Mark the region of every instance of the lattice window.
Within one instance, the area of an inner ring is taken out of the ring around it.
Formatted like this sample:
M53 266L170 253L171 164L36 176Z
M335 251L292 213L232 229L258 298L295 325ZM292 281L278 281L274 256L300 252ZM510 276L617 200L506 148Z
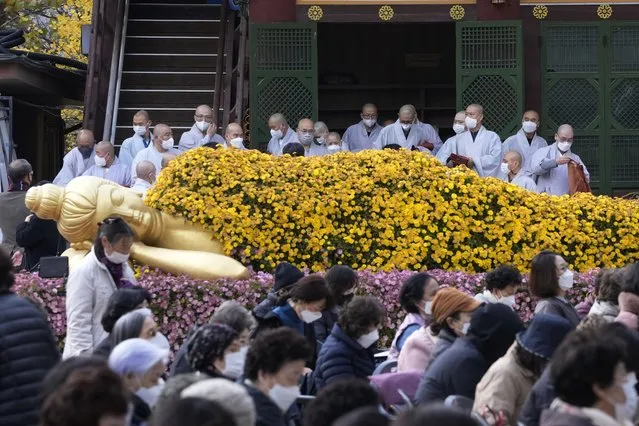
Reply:
M500 133L507 128L513 118L513 114L517 114L518 103L517 102L517 94L514 88L500 75L481 75L476 77L470 85L466 88L462 94L462 101L463 105L475 103L481 104L484 109L484 125L490 130Z
M600 163L599 136L574 136L574 143L571 149L581 158L590 174L591 182L599 182L600 176Z
M622 27L613 27L611 30L611 44L612 56L611 71L616 72L639 71L639 27L635 26L626 26Z
M639 129L639 79L628 79L620 79L617 84L611 91L610 105L612 117L625 129Z
M266 83L259 93L259 101L257 107L257 111L258 117L266 122L273 113L279 112L284 114L290 122L291 126L296 128L297 120L303 118L312 116L313 106L313 97L311 91L308 90L300 80L294 77L275 77Z
M639 180L639 136L613 136L611 140L612 180L616 183L624 182L636 184Z
M471 69L475 70L486 69L514 69L518 68L517 52L517 28L514 26L500 26L490 27L479 26L475 27L463 27L461 33L461 69Z
M311 71L313 64L312 51L311 47L313 43L314 31L310 28L271 28L273 29L259 28L256 37L255 56L256 68L262 71Z
M599 28L594 26L572 26L568 27L560 26L550 26L545 29L545 40L547 52L546 59L546 71L550 73L555 72L597 72L599 68L598 58Z
M598 91L587 79L573 78L561 79L547 91L547 108L549 117L557 124L570 124L577 129L584 129L590 126L598 117Z

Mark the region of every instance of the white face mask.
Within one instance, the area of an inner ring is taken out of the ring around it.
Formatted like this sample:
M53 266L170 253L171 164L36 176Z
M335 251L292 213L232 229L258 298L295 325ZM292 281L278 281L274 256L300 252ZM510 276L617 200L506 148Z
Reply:
M271 129L270 132L270 133L273 138L280 139L283 137L283 133L282 130L275 130Z
M316 139L317 143L321 145L324 145L326 141L327 140L323 137L320 137Z
M635 387L637 383L637 378L635 373L629 373L623 386L624 393L626 397L626 401L622 406L614 405L618 416L621 414L622 418L617 417L618 421L627 420L632 420L636 414L639 396Z
M571 270L567 269L560 277L559 275L559 287L565 290L570 289L573 287L574 279L574 274Z
M467 335L468 332L470 327L470 323L468 322L463 324L461 332L463 335Z
M243 138L239 137L238 138L234 138L229 141L230 145L236 148L240 148L240 149L244 147L243 142Z
M509 296L503 297L498 300L498 303L500 303L510 307L513 307L516 303L516 296L514 295Z
M510 172L510 171L509 167L507 163L502 163L500 164L501 172L504 174L509 174Z
M232 353L225 354L225 367L223 371L223 374L233 379L237 379L243 374L246 356L248 350L248 346L243 346L240 350Z
M207 122L203 120L204 121L196 121L196 123L195 123L197 127L200 131L204 132L209 128L210 124L210 123Z
M379 333L377 329L374 330L358 338L357 341L363 348L368 348L374 344L379 338Z
M327 148L329 151L334 152L341 150L341 147L338 145L329 145Z
M314 312L306 310L303 310L301 313L302 320L306 323L311 323L318 320L322 317L322 313L320 312Z
M523 121L522 124L522 129L527 133L532 133L536 131L537 129L537 123L530 121Z
M170 139L162 141L162 148L166 150L173 148L174 144L174 140L175 139L171 138Z
M376 124L376 120L374 119L363 119L363 121L366 127L371 128Z
M141 136L145 135L145 134L147 130L146 126L140 126L134 125L133 128L133 130L136 135Z
M556 140L558 149L563 152L566 152L570 150L572 145L572 142L567 142L557 141Z
M297 399L301 394L300 390L298 386L294 386L286 387L276 384L273 388L269 390L268 395L275 403L280 409L283 413L286 412Z
M94 157L95 164L99 167L103 167L106 166L106 160L104 157L100 157L96 154Z
M128 261L130 254L126 254L120 253L116 251L114 251L110 254L106 254L105 252L105 257L111 262L115 264L122 264Z
M404 131L408 131L411 128L412 124L408 123L401 123L401 126Z
M465 120L466 127L470 130L475 129L477 125L477 119L469 117L466 117Z
M299 135L299 139L302 144L305 145L310 145L313 139L313 134L305 133L300 133Z
M457 124L453 124L453 129L456 134L459 134L465 131L466 129L465 125L455 123Z
M432 301L424 301L424 308L419 308L427 315L432 315Z

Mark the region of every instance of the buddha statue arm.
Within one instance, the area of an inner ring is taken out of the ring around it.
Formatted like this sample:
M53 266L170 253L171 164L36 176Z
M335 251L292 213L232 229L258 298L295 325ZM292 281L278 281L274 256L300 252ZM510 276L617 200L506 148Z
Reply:
M131 257L138 262L142 264L157 268L175 275L187 274L195 278L207 280L212 280L224 277L238 279L249 277L247 268L237 261L229 257L214 253L199 251L170 249L148 246L139 242L135 242L131 249Z

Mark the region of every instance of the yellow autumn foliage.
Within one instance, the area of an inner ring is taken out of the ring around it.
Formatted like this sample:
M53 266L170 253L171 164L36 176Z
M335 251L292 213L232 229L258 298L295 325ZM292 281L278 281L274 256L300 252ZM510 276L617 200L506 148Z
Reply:
M87 58L82 54L81 45L81 30L83 25L91 24L92 18L93 0L5 0L5 9L11 19L9 27L23 29L25 33L25 43L17 48L23 50L56 55L74 59L83 62L87 62ZM70 127L83 121L83 110L79 107L61 109L61 115L67 126ZM67 150L73 147L75 142L75 132L66 135Z
M481 178L465 168L447 169L431 156L407 151L369 151L308 158L274 157L258 152L200 148L179 156L160 174L157 185L148 194L146 204L172 214L180 215L211 230L213 237L223 242L226 253L260 270L272 270L280 260L318 271L335 264L347 264L359 269L383 270L404 269L420 270L438 268L471 272L486 271L506 262L526 270L532 257L544 248L561 253L579 272L598 267L622 266L639 258L639 204L635 201L585 194L559 197L533 193L493 178Z

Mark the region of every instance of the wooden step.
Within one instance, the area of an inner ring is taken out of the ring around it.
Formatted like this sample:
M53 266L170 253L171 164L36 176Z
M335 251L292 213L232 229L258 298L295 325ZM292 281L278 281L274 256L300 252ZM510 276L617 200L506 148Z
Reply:
M216 74L215 71L199 72L182 72L178 71L172 72L144 71L137 72L135 71L123 71L121 85L121 89L175 89L179 88L202 89L214 90Z
M141 105L148 107L155 107L172 108L184 105L189 106L191 105L196 106L202 104L213 104L214 90L196 90L192 89L186 90L154 90L124 89L120 91L119 108L134 107Z
M204 37L200 36L126 36L125 53L150 53L179 54L213 54L218 52L218 44L219 40L217 36L208 36Z
M165 123L174 126L189 127L194 124L194 119L195 109L198 105L189 106L181 105L181 106L168 109L148 109L147 111L153 123ZM121 108L118 110L117 125L123 127L132 126L132 118L134 114L142 108L132 108L130 107L125 109Z
M207 19L219 19L220 15L220 5L199 4L195 5L190 4L186 5L182 4L161 4L139 3L134 3L129 5L129 19L173 19L177 20L194 19L198 20Z
M127 36L189 36L218 35L220 32L220 23L219 19L207 20L169 20L147 19L129 19L127 25Z
M187 71L192 72L211 71L215 71L217 54L216 53L203 55L199 54L191 54L187 55L179 54L172 55L162 54L125 54L123 68L123 70L130 71Z

